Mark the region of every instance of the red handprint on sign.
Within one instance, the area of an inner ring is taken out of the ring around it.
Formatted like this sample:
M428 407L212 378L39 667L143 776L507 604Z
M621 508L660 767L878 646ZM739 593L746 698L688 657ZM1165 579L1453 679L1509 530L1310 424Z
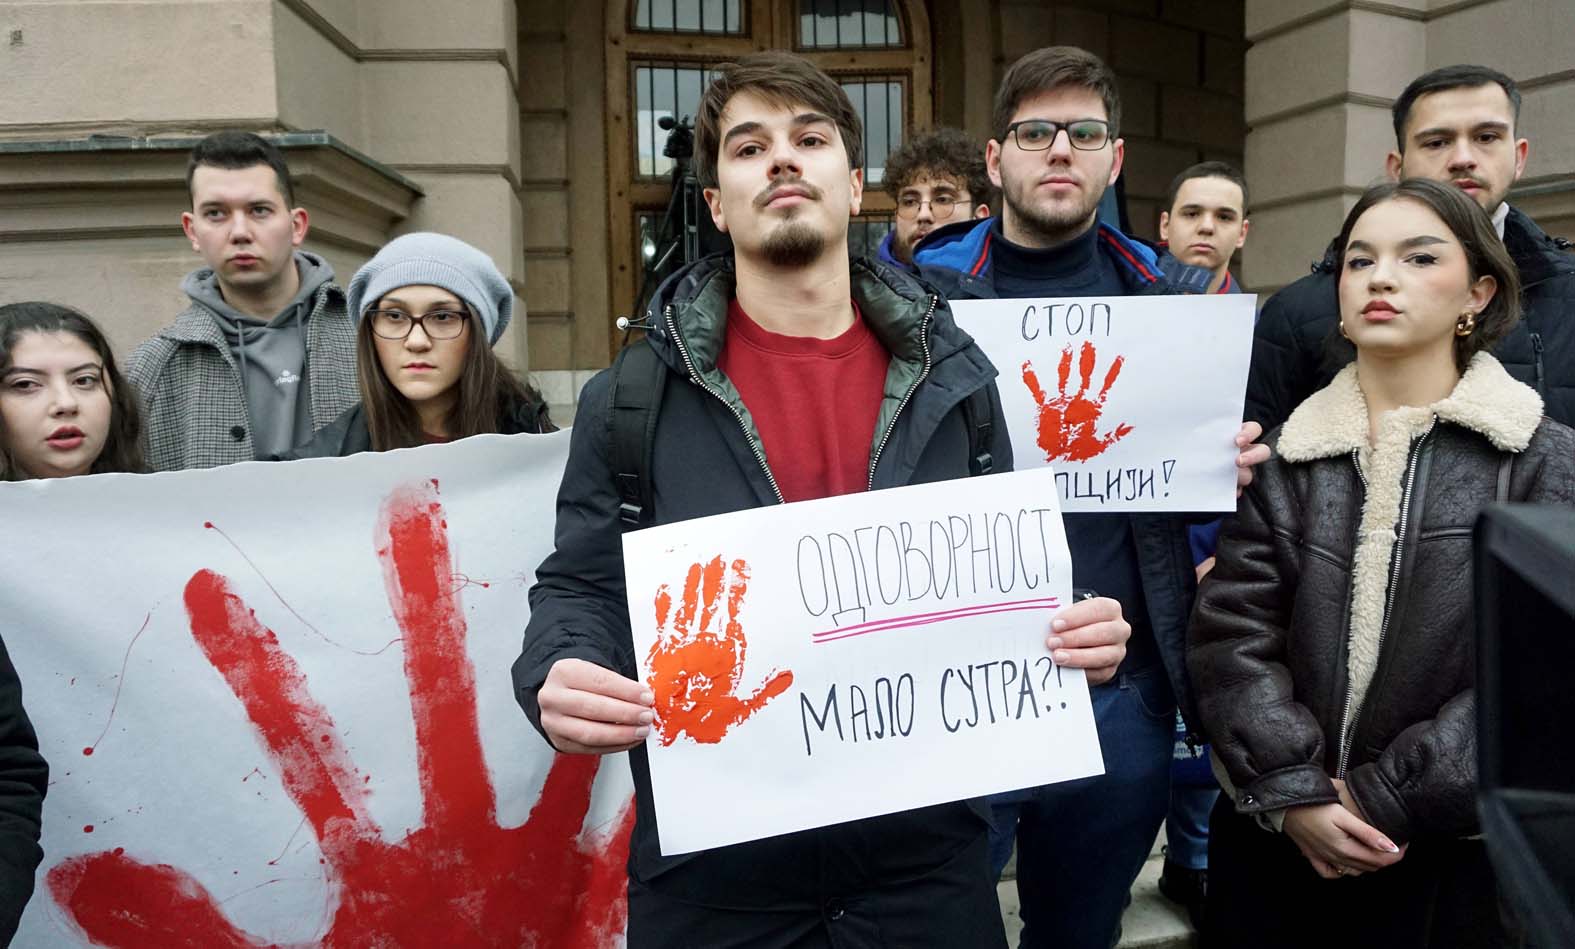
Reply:
M669 630L667 625L673 602L667 584L660 587L654 600L658 637L646 657L651 673L649 682L655 695L656 726L663 745L671 745L684 733L698 743L718 743L734 725L741 723L790 686L794 678L791 671L773 672L754 695L746 699L737 696L748 643L737 617L749 580L749 565L743 560L733 561L724 578L723 559L719 555L708 562L689 567L680 605ZM721 610L724 591L726 612L725 622Z
M477 723L474 672L466 651L466 624L456 591L445 522L434 481L395 490L383 505L378 532L385 582L403 642L418 751L424 825L391 844L367 811L369 777L358 772L330 715L311 695L300 667L218 573L201 570L186 584L185 602L194 639L241 702L281 775L283 785L313 828L328 875L333 920L316 945L324 947L543 946L601 949L616 944L626 922L625 871L633 809L627 805L617 827L605 836L581 834L599 758L557 756L526 823L514 828L500 827ZM265 944L234 926L213 896L194 878L175 867L142 863L118 849L66 859L47 873L48 890L85 936L96 944L127 949L244 949Z
M1047 461L1085 461L1102 453L1133 430L1131 425L1122 423L1103 436L1095 432L1109 392L1120 373L1125 358L1118 355L1112 362L1095 399L1087 398L1096 360L1093 343L1084 341L1079 356L1080 383L1076 393L1069 395L1068 388L1072 359L1072 348L1069 344L1063 350L1058 367L1058 391L1055 398L1047 398L1030 361L1022 363L1022 377L1039 408L1037 444L1045 451Z

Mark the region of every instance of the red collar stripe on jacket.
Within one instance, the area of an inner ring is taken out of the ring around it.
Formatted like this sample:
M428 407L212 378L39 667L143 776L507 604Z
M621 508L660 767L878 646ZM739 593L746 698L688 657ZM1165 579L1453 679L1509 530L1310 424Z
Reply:
M1156 282L1159 278L1134 255L1107 231L1102 229L1099 237L1119 253L1137 270L1140 275L1150 282Z
M991 232L986 232L984 241L979 256L973 265L969 272L971 276L977 276L984 268L988 262L990 257L990 249L993 236Z

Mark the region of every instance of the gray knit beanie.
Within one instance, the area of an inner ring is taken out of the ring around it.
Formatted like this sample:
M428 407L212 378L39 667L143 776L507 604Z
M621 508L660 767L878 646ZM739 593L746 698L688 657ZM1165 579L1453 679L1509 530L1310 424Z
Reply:
M400 236L387 244L352 277L347 289L348 304L352 321L357 322L388 292L404 286L427 285L440 287L458 296L481 321L491 344L496 344L511 319L514 296L512 288L489 256L469 244L450 236L428 232L418 232Z

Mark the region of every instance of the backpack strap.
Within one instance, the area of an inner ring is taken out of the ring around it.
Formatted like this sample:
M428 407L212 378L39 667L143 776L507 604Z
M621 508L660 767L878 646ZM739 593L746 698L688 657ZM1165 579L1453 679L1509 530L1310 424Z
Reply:
M969 437L969 476L990 474L993 470L993 458L990 449L995 421L993 408L989 396L989 386L976 389L964 402L962 406Z
M653 493L650 474L656 422L665 385L666 367L644 338L625 347L615 360L612 368L611 403L608 418L608 455L620 500L620 520L624 531L650 525L653 515Z

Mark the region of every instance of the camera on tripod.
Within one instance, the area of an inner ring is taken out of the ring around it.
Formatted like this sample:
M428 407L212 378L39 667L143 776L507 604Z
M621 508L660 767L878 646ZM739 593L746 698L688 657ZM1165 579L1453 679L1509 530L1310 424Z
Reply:
M694 130L692 122L688 116L678 119L668 115L658 119L658 126L669 133L663 149L663 155L678 162L686 163L693 157Z
M694 147L694 127L690 116L665 115L658 119L658 127L669 132L661 154L674 161L670 176L671 192L666 210L654 229L642 234L640 252L643 275L640 289L634 303L634 318L619 317L616 322L619 329L626 333L632 328L646 328L643 318L650 299L663 280L683 266L708 254L731 250L731 241L715 228L701 188L692 170Z

